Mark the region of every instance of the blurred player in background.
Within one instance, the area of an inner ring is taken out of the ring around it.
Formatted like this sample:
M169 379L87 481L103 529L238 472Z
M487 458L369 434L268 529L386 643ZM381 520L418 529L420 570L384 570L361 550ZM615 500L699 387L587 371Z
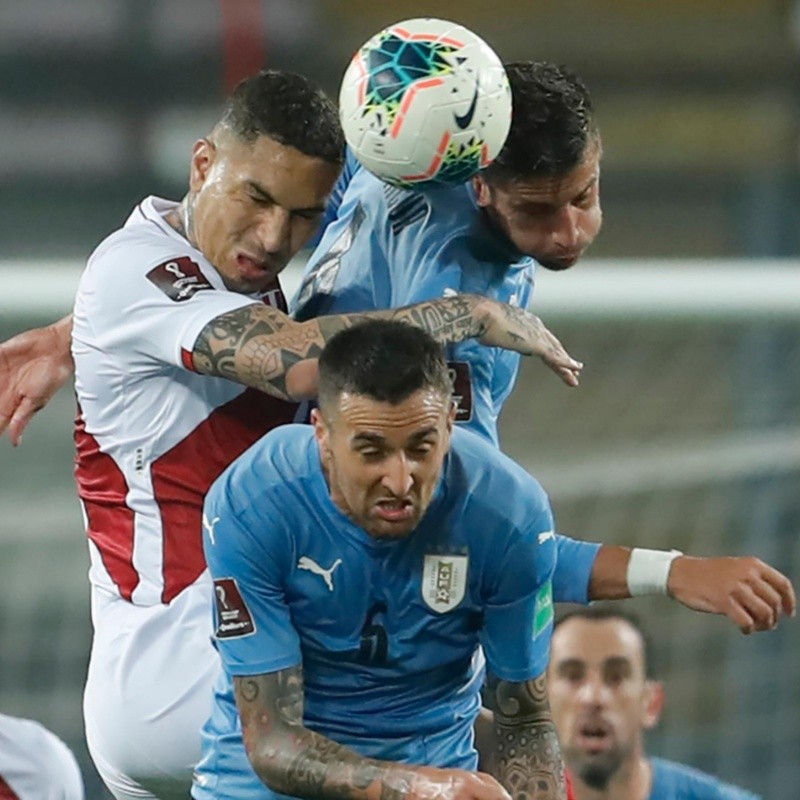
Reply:
M140 203L124 226L99 244L89 260L77 293L72 334L79 413L76 432L78 489L86 515L91 557L92 613L95 632L84 701L87 741L100 775L117 798L185 796L199 751L199 731L208 714L218 659L209 643L211 588L201 547L202 525L213 528L215 519L202 520L202 501L209 486L225 467L270 428L293 420L297 406L283 401L316 395L316 355L329 336L364 316L328 317L298 324L286 315L277 275L315 230L341 166L343 140L335 108L320 90L298 75L267 70L241 83L211 134L194 144L188 193L180 204L151 196ZM378 314L421 325L443 343L478 335L487 344L540 353L563 377L573 380L577 367L533 314L488 299L465 295Z
M35 721L0 714L0 800L84 800L84 788L82 776L75 757L71 751L57 736Z
M664 687L655 679L648 637L637 620L619 610L598 606L569 613L557 622L553 636L550 663L547 676L553 714L576 800L757 800L756 796L689 767L644 754L644 732L657 724L664 704Z
M311 426L285 426L264 437L222 475L208 493L204 514L217 522L203 541L216 592L216 639L227 674L217 690L192 793L195 799L271 800L276 794L323 799L393 797L420 800L552 800L565 797L563 768L544 681L553 613L551 578L556 556L552 516L545 492L530 475L479 436L453 428L455 409L443 350L425 333L399 322L371 321L333 336L320 357L320 402ZM495 777L477 772L472 727L479 709L482 668L478 645L487 656L490 690L495 698ZM515 501L498 505L498 495Z

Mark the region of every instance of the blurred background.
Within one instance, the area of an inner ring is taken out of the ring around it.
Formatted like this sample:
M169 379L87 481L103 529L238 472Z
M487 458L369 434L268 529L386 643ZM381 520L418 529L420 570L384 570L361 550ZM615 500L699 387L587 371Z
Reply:
M755 554L800 582L800 186L800 57L800 4L786 0L474 0L463 0L445 12L482 35L506 60L540 58L566 63L583 76L594 98L604 142L602 191L606 225L588 260L567 275L540 276L535 303L570 351L588 363L580 390L567 390L537 364L527 364L502 422L505 449L538 476L551 494L560 531L582 538L685 550L695 554ZM214 123L227 87L263 64L305 72L334 94L352 52L371 34L397 19L445 13L438 4L394 0L37 0L0 2L0 226L0 338L68 313L82 261L144 195L183 196L190 145ZM73 397L65 390L33 423L19 451L0 439L0 712L38 718L71 745L84 766L88 798L106 798L85 752L79 703L90 643L86 548L71 476ZM667 693L666 718L648 740L651 753L687 762L773 798L795 796L800 782L800 636L793 620L768 634L743 638L727 621L692 614L664 599L633 602L653 633Z

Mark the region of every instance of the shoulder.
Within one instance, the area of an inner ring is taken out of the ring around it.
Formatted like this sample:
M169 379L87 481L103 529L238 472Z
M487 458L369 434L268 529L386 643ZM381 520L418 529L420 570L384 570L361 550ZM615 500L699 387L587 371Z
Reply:
M220 278L205 258L186 241L170 233L165 222L154 210L149 198L138 205L124 226L113 232L98 245L89 257L78 292L101 288L104 293L128 295L136 285L149 292L155 288L172 300L187 300L200 290L225 288Z
M254 444L222 473L209 490L208 500L211 505L223 504L235 513L246 514L253 506L254 501L284 506L289 498L297 494L299 486L307 493L310 479L321 472L314 434L312 426L303 424L280 425L268 433Z
M3 744L3 750L6 755L15 756L29 763L31 769L35 769L37 778L41 781L51 781L52 785L77 782L80 789L80 773L74 754L58 736L37 721L4 715L0 715L0 740Z
M448 479L454 488L468 490L467 504L483 507L487 513L514 526L527 526L539 515L550 516L550 506L548 496L538 480L484 438L466 429L457 427L453 430L451 453L448 468Z
M755 794L722 781L716 777L689 766L659 758L654 757L650 759L653 769L653 781L652 800L722 800L760 800Z

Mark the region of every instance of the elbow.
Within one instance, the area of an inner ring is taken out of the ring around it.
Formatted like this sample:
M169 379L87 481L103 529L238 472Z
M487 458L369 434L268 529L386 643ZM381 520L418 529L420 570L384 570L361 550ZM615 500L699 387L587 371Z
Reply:
M318 363L316 359L305 359L289 367L286 373L286 391L290 400L297 401L312 399L317 396L318 388Z
M291 760L288 756L291 750L291 743L280 736L258 735L251 731L244 730L243 734L245 749L252 768L261 780L269 789L282 794L291 794L288 777L289 764Z

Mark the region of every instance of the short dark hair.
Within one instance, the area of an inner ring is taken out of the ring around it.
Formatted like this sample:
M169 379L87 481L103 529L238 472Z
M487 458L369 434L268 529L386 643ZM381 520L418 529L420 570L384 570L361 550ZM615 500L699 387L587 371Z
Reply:
M425 331L402 322L383 320L369 320L338 333L329 340L319 358L319 401L323 411L330 404L335 403L343 392L367 396L377 401L398 404L421 389L434 389L449 398L452 390L443 348Z
M241 81L229 96L220 122L240 138L251 143L261 136L267 136L284 145L293 147L306 155L341 165L344 159L345 141L336 107L321 89L302 75L290 72L274 70L264 70Z
M601 622L609 620L619 620L626 623L637 632L642 642L644 672L647 679L655 679L656 673L652 639L644 627L639 617L634 613L621 609L615 604L595 604L590 606L581 607L570 611L558 616L554 626L554 631L570 619L582 619L592 622Z
M599 132L594 119L592 104L588 91L580 78L566 67L543 61L529 61L505 64L512 95L512 120L509 135L496 160L481 173L488 181L504 182L510 180L558 176L567 174L580 164L583 159L588 145L594 140L599 141Z

